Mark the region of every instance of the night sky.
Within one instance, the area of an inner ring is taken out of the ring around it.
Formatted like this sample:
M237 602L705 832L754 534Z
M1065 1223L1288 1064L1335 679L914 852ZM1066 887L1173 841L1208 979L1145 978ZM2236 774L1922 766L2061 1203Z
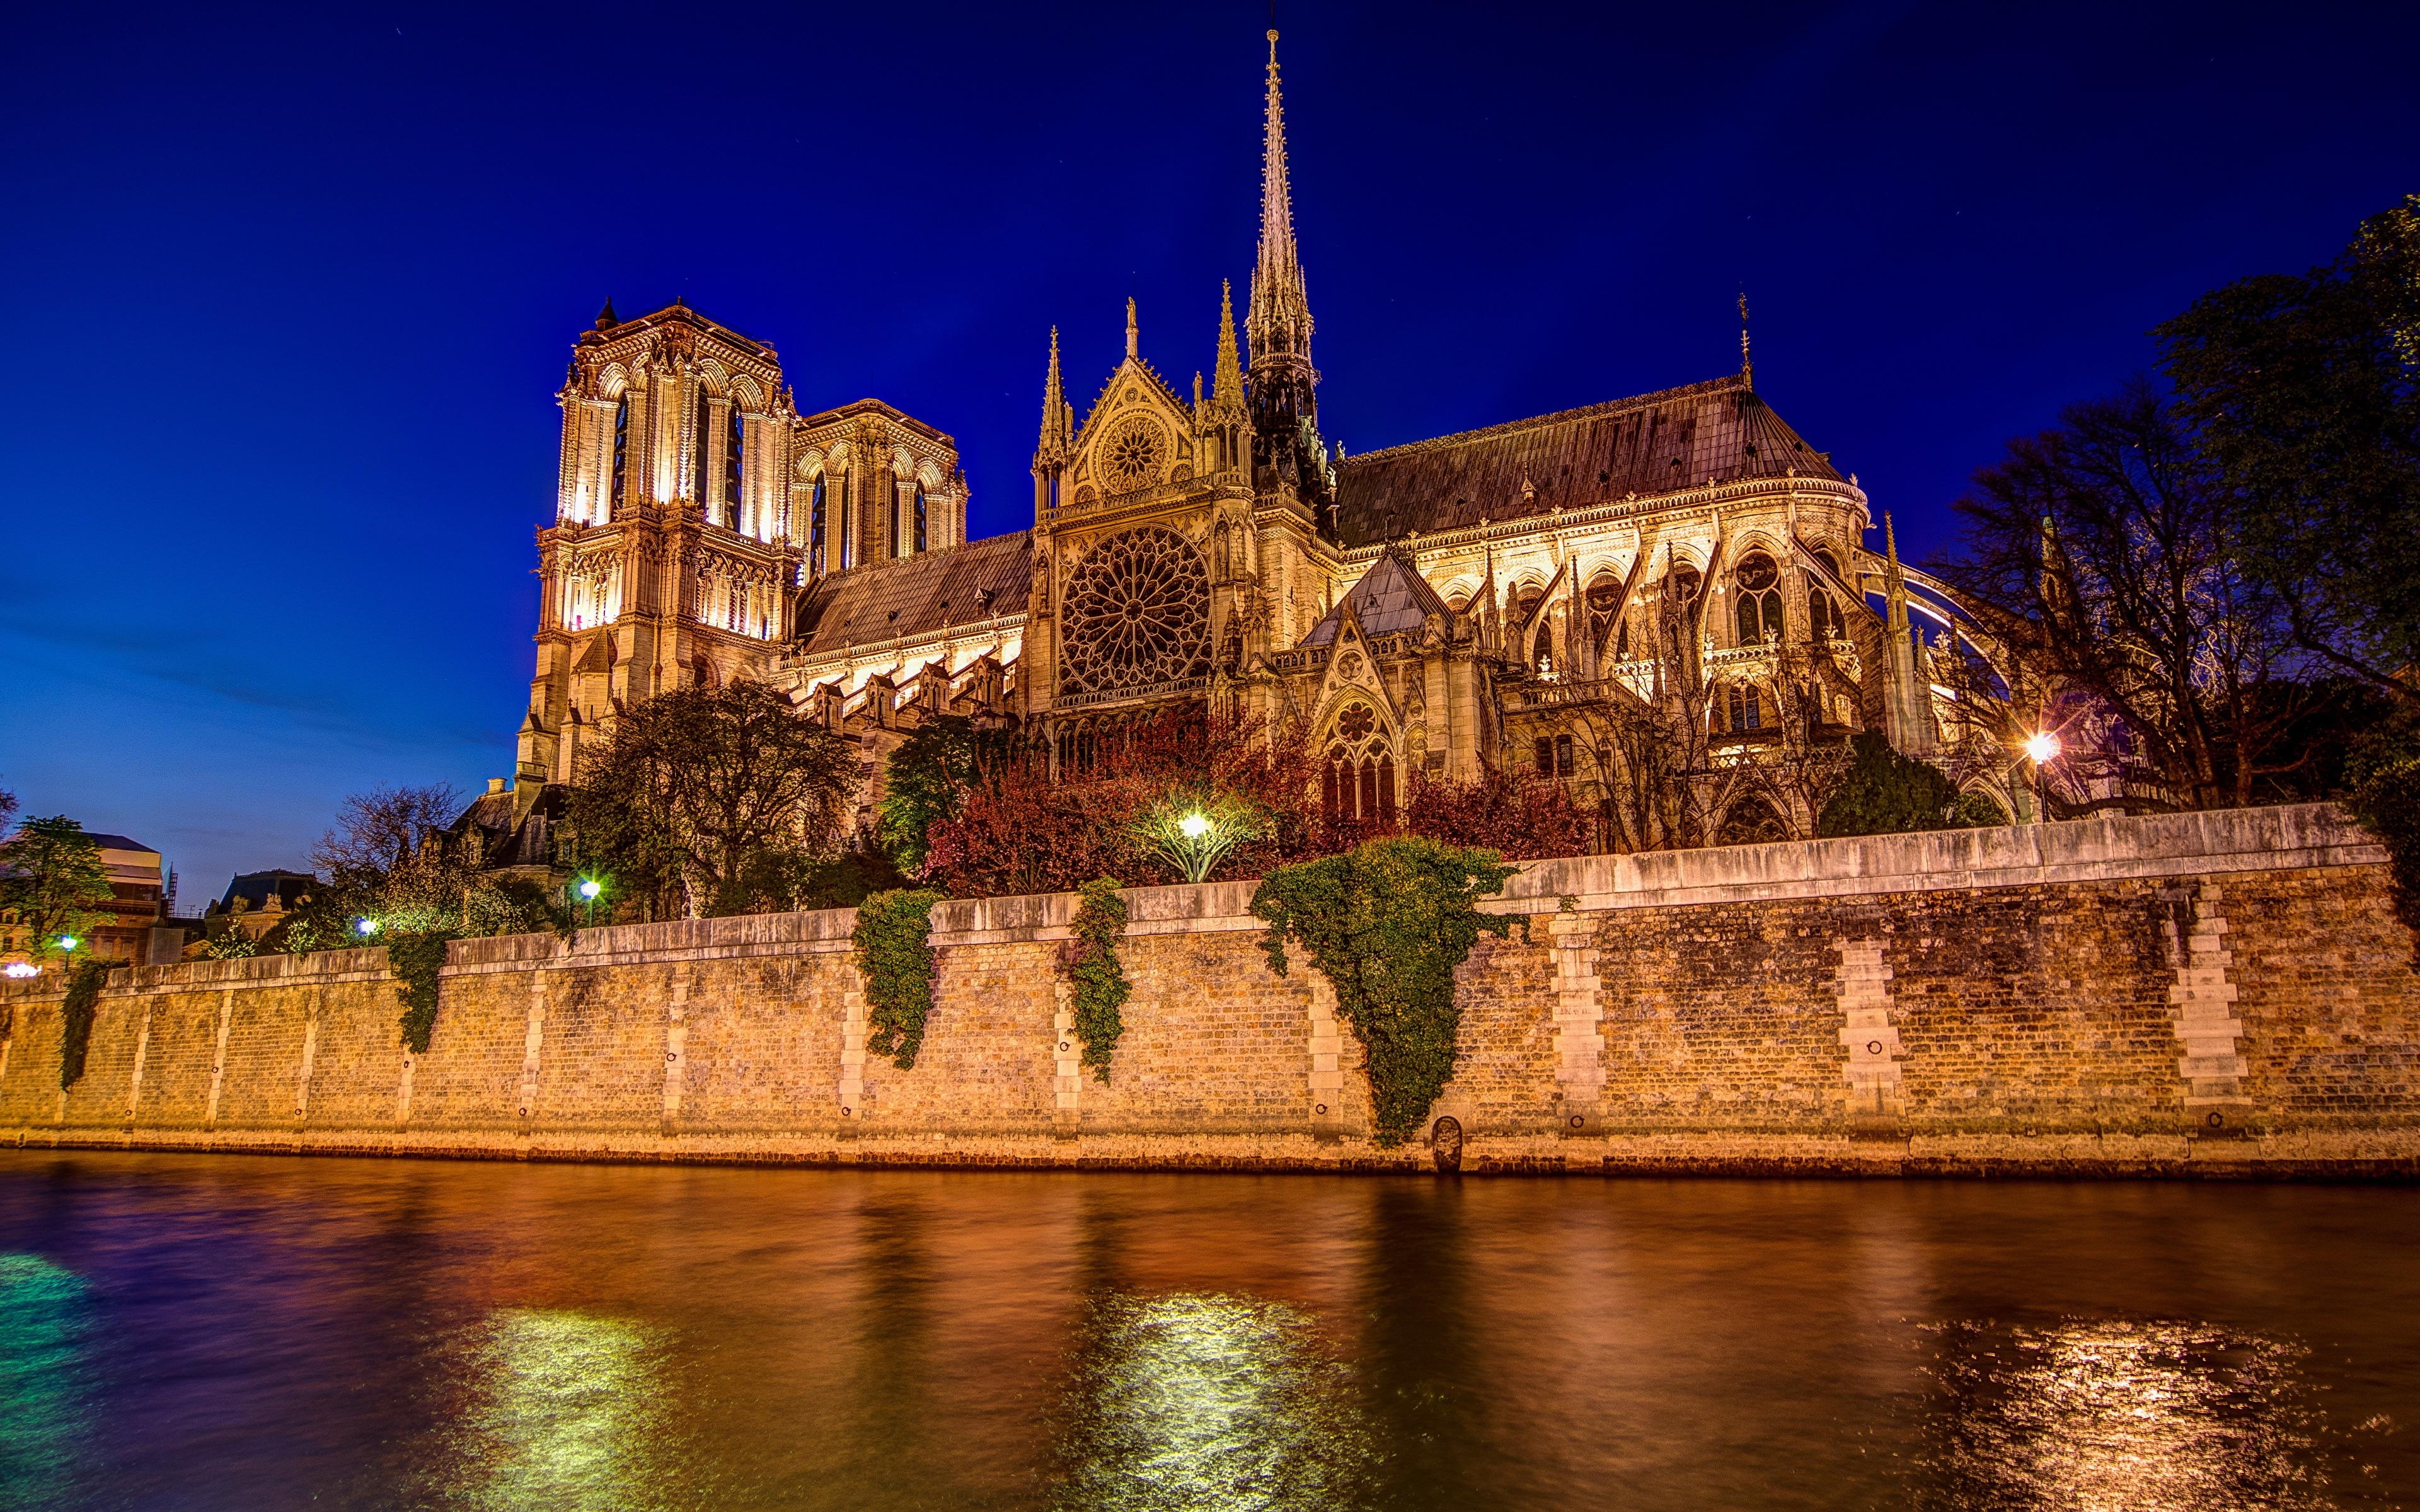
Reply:
M968 463L978 535L1024 524L1047 328L1061 326L1078 417L1122 350L1124 300L1139 299L1143 352L1181 389L1212 361L1219 279L1248 280L1255 234L1264 6L670 8L27 8L10 24L0 277L14 293L12 360L1 365L0 788L166 851L190 914L235 871L299 863L344 794L382 782L480 785L509 771L532 663L534 530L551 519L561 382L571 342L609 294L626 317L682 297L781 351L803 411L875 394L954 435ZM2363 217L2420 188L2420 7L1435 7L1286 3L1280 13L1300 239L1315 318L1324 430L1355 452L1717 376L1737 366L1736 292L1748 290L1760 391L1894 514L1914 555L1948 542L1947 504L2004 441L2149 364L2148 328L2218 283L2330 258Z

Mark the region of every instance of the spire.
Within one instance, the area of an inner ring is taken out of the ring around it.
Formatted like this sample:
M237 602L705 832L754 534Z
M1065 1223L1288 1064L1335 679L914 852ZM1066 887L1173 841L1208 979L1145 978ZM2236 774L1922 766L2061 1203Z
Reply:
M599 314L595 322L595 329L601 331L612 329L619 323L610 296L605 301Z
M1242 374L1232 305L1232 284L1222 280L1222 295L1213 391L1214 403L1241 408L1244 399Z
M1749 391L1753 392L1753 369L1750 349L1748 305L1744 289L1739 294L1738 304L1741 325L1742 377L1744 384Z
M1037 459L1050 456L1064 447L1068 440L1067 407L1064 395L1057 329L1053 326L1051 332Z
M1309 364L1311 324L1294 231L1281 93L1276 50L1279 33L1273 28L1267 33L1269 55L1266 69L1262 220L1258 256L1250 294L1248 326L1255 369L1264 366L1264 358L1291 357Z
M1139 332L1136 302L1131 296L1126 302L1125 354L1129 360L1139 357Z

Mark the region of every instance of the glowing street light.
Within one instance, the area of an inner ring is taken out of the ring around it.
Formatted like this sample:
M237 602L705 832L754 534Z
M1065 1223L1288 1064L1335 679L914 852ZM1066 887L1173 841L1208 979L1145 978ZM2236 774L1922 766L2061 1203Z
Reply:
M1212 829L1211 820L1197 810L1187 814L1179 821L1178 827L1185 838L1191 841L1199 841Z
M1153 808L1133 824L1132 832L1166 858L1189 882L1201 884L1234 846L1261 836L1264 827L1258 811L1247 803L1230 796L1213 795L1203 799L1179 792Z
M2062 743L2055 733L2044 731L2030 735L2024 741L2024 748L2027 757L2039 765L2056 759L2062 751Z
M585 911L584 925L593 926L595 903L604 889L603 884L596 877L582 877L578 882L576 891L583 902Z
M40 968L29 961L9 961L4 967L0 967L0 975L18 980L28 979L39 975Z
M356 933L365 938L375 934L380 927L376 920L366 918L356 919L355 928Z
M57 941L58 947L63 952L71 953L81 946L82 942L77 936L62 934Z

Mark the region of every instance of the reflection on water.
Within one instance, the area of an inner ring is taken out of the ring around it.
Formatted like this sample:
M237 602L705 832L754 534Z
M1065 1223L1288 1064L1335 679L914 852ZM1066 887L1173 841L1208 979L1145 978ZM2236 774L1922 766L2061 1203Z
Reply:
M89 1385L81 1352L87 1321L86 1288L77 1275L31 1254L0 1254L0 1506L35 1505L60 1488L71 1473L85 1429L86 1396Z
M1373 1457L1367 1430L1350 1396L1351 1374L1322 1351L1310 1317L1281 1304L1221 1294L1180 1294L1143 1298L1109 1294L1094 1299L1078 1342L1062 1453L1070 1463L1060 1504L1091 1512L1211 1512L1330 1508L1351 1504Z
M2139 1184L1501 1180L588 1167L0 1150L0 1512L631 1508L631 1512L1134 1512L1193 1508L1415 1512L1790 1512L2420 1508L2420 1191Z
M466 1342L466 1395L449 1454L454 1478L443 1504L471 1508L558 1508L575 1512L662 1504L662 1492L653 1463L661 1408L654 1364L663 1342L656 1332L623 1321L568 1312L513 1308L499 1311Z
M1999 1508L2074 1508L2086 1512L2192 1512L2215 1507L2321 1508L2334 1505L2313 1470L2321 1418L2300 1369L2306 1350L2198 1323L2081 1319L2045 1330L1963 1324L1943 1327L1945 1504Z

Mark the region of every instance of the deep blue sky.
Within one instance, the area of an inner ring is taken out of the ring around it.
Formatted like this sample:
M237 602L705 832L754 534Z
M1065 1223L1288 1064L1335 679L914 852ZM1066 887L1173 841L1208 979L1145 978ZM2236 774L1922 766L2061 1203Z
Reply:
M237 870L297 864L344 793L379 784L506 775L533 656L532 533L551 514L560 383L570 342L609 293L627 316L675 295L781 349L804 409L876 394L956 435L970 467L978 533L1023 523L1047 328L1061 325L1079 409L1120 352L1125 298L1140 299L1144 352L1180 387L1210 362L1219 279L1247 279L1255 230L1264 5L530 8L32 8L14 14L1 120L12 359L0 366L0 787L167 850L190 906ZM1281 8L1298 223L1315 316L1325 430L1357 451L1719 375L1736 364L1735 291L1751 295L1760 387L1802 433L1857 473L1917 554L1946 539L1947 504L2006 441L2149 363L2146 329L2217 283L2329 258L2363 216L2420 187L2414 7L1435 7L1287 2Z

